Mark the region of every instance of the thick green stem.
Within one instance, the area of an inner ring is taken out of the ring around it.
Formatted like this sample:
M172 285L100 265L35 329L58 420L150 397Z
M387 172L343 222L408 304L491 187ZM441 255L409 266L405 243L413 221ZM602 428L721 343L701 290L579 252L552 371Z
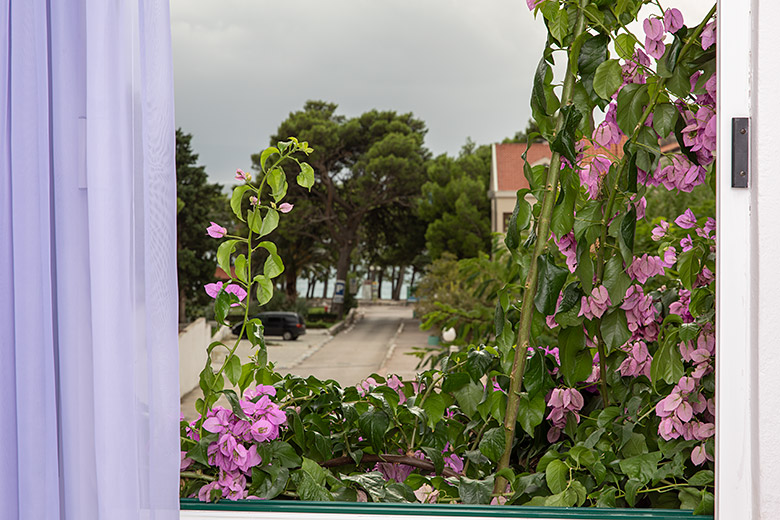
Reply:
M530 260L530 264L524 288L520 322L514 359L510 375L510 382L504 423L505 447L497 467L497 472L508 467L514 441L521 396L522 382L530 339L534 308L534 297L537 291L538 279L537 259L545 252L550 234L550 225L558 187L561 159L559 152L554 152L550 160L540 214L537 225L537 238ZM572 103L575 83L575 75L569 59L564 79L561 100L562 107ZM572 40L576 40L585 29L584 9L589 0L581 0ZM503 493L506 486L506 480L500 477L495 480L494 493ZM563 115L559 111L556 130L561 131L563 124Z

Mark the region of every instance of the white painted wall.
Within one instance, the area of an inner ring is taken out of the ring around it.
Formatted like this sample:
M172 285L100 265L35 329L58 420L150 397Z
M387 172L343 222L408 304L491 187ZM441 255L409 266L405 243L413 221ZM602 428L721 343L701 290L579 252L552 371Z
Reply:
M780 277L777 273L780 263L780 124L780 34L774 22L780 18L780 3L776 0L719 0L719 125L718 262L718 350L717 509L717 519L773 520L780 517L780 408L777 395L780 378L780 300ZM751 116L751 186L748 190L731 189L731 117Z
M780 128L780 32L776 24L780 17L780 2L776 0L761 0L755 2L753 17L754 66L752 100L753 110L755 195L756 220L754 234L757 242L753 252L757 257L753 281L755 293L756 343L752 346L757 349L756 368L758 399L757 416L753 423L758 425L756 430L758 464L754 471L754 479L757 483L759 519L766 520L780 518L780 392L780 264Z
M212 338L211 331L211 325L203 318L199 318L187 326L179 335L179 364L180 396L184 395L197 387L199 383L199 375L205 366L206 358L206 350L209 344L214 341L220 341L230 333L229 328L224 326L219 329Z

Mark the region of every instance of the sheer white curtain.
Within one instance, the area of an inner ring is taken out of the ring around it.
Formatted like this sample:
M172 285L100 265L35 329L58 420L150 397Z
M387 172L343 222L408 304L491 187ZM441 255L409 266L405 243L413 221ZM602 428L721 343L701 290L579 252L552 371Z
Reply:
M168 0L0 0L0 68L4 73L0 85L0 398L0 517L30 519L173 519L178 517L178 374L173 93Z

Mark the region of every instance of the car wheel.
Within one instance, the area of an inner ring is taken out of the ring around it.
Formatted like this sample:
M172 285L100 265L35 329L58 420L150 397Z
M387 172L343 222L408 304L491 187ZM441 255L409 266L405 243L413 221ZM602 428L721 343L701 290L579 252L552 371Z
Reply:
M284 331L282 336L284 340L289 341L293 339L294 339L293 334L289 331Z

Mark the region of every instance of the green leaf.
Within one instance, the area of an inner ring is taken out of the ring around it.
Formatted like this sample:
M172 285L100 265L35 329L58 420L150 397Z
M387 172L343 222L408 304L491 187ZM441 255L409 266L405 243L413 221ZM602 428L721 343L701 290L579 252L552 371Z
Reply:
M390 420L387 414L383 410L370 409L359 416L358 423L361 431L373 446L377 448L383 444L384 440L384 436L390 424Z
M701 501L702 496L702 492L700 490L693 488L682 488L678 493L678 498L680 501L680 508L683 509L695 510L699 505Z
M218 294L215 301L215 320L221 325L226 325L226 319L231 303L231 294L225 292L223 287ZM232 296L235 298L235 295Z
M628 60L632 59L637 41L631 34L625 33L620 33L615 39L615 49L618 55L624 60Z
M484 480L475 480L465 477L460 477L458 488L462 503L467 504L488 504L491 499L494 482L494 478L490 477Z
M263 172L267 171L266 170L266 161L269 156L273 154L280 154L279 150L275 147L268 147L261 153L260 164Z
M610 258L607 262L605 268L603 285L607 288L611 302L615 305L624 300L627 289L631 286L632 282L630 277L626 274L623 265L623 261L620 256L616 255Z
M468 374L461 372L454 372L447 374L442 385L442 391L444 392L451 393L456 391L468 384L472 380Z
M681 253L677 260L677 268L680 278L681 283L686 289L691 290L701 269L699 255L697 249L691 249L691 250Z
M560 186L559 202L553 209L551 224L551 230L559 237L563 237L571 231L574 223L574 209L579 187L574 185L570 182L571 176L571 169L564 170L568 175L562 175Z
M497 462L503 454L505 447L505 435L502 427L496 427L485 432L478 446L483 455L484 455L493 462Z
M245 255L241 254L236 257L234 265L236 278L245 283L248 283L247 263Z
M261 216L259 207L254 207L248 212L247 217L247 222L248 226L253 233L258 234L261 232L263 222Z
M530 192L526 189L518 190L516 204L509 222L505 242L509 250L514 250L519 246L520 240L520 232L529 226L531 217L531 208L529 203L525 199L525 195Z
M312 167L306 162L300 163L301 171L297 177L297 183L302 187L310 190L313 185L315 180L314 171Z
M633 262L633 256L634 242L636 226L636 211L633 205L624 216L621 222L620 228L619 241L620 249L627 267Z
M568 275L568 269L557 266L554 261L551 255L548 254L537 257L538 279L538 287L534 302L536 309L542 314L546 316L554 313L558 297L559 296Z
M473 417L483 396L484 390L481 386L470 381L468 384L453 392L456 399L463 412L469 417Z
M224 372L229 380L233 386L236 386L241 376L241 363L237 355L232 355L227 359Z
M373 471L371 472L353 475L341 475L341 479L348 482L354 482L364 489L369 495L373 501L380 502L385 499L387 492L385 488L386 481L381 473L377 471Z
M665 138L674 130L679 113L676 107L670 103L660 103L655 108L653 114L653 128L663 140Z
M245 414L240 404L237 394L233 390L229 389L225 389L220 391L225 396L229 403L234 414L241 419L247 421L249 420Z
M436 424L443 418L446 408L446 404L443 397L437 393L431 393L423 402L421 406L425 412L428 419L428 426L432 429L434 429Z
M670 384L676 384L684 374L684 368L679 348L677 348L677 334L672 332L666 339L656 352L651 363L651 378L654 388L659 380L663 380Z
M616 308L603 316L600 327L602 338L607 348L607 354L624 345L631 337L631 333L627 325L627 321L624 309Z
M266 259L264 266L264 275L270 279L272 279L278 276L284 272L284 265L280 256L275 253L271 253Z
M271 195L276 203L283 199L287 192L288 187L284 171L279 167L277 167L268 172L267 178L267 182L272 191Z
M547 377L547 369L545 365L544 355L540 351L535 350L531 357L527 359L523 381L523 386L527 391L529 396L533 396L544 389L544 384Z
M230 205L233 212L241 221L245 221L242 214L242 208L241 208L243 196L252 186L245 184L244 185L240 185L235 188L231 196Z
M281 467L270 465L253 468L253 482L261 482L257 489L253 494L261 499L269 500L276 497L285 490L290 476L289 469L285 467ZM261 479L254 475L259 475L266 474L267 476Z
M588 467L593 465L597 460L597 453L593 450L581 445L573 446L568 453L568 456L574 460L576 464L582 467Z
M688 479L688 483L693 486L704 486L711 485L714 481L714 472L710 470L701 470Z
M638 124L645 106L649 101L649 97L646 84L628 84L622 88L618 94L617 101L616 119L619 127L625 134L632 135L635 128Z
M563 492L568 481L569 468L565 463L560 460L552 460L547 466L545 470L545 476L547 485L551 492L555 494Z
M542 422L546 406L545 402L544 395L538 394L530 400L527 394L521 394L518 406L518 415L517 419L524 431L533 437L535 428Z
M560 108L560 111L563 118L563 122L561 127L550 146L551 150L560 154L568 160L571 165L576 164L577 160L577 153L575 147L575 134L583 115L578 111L574 105L567 105Z
M581 47L578 59L578 69L581 75L594 74L600 64L606 60L608 56L608 51L609 37L603 34L598 34L585 41Z
M231 256L235 250L238 240L228 240L219 245L217 252L217 263L229 277L231 274L231 264L230 260Z
M712 515L714 512L715 499L713 494L707 491L703 491L701 501L697 507L694 510L693 515Z
M561 372L568 386L572 386L588 377L592 369L592 359L589 352L585 350L585 337L582 326L576 326L562 329L558 335L558 343L561 362Z
M549 25L550 34L562 45L569 32L569 21L567 12L564 8L558 11L555 17Z
M322 485L316 482L312 476L304 472L299 472L296 484L297 484L297 491L301 499L307 501L333 501L334 499L331 493Z
M601 429L613 423L615 419L621 415L621 409L615 406L610 406L601 411L597 420L597 424Z
M547 78L552 78L552 72L544 56L542 57L535 72L532 93L532 106L536 106L544 115L550 115L550 109L548 111L547 100L545 93L545 85L550 82Z
M607 60L601 63L595 72L593 83L594 92L604 99L609 100L623 83L622 68L618 60L617 59Z
M625 487L625 496L626 500L630 507L634 507L636 503L636 498L637 492L645 485L641 482L630 478Z
M435 473L440 475L442 473L444 466L444 460L441 449L430 447L421 447L421 449L432 463L434 464L434 469Z
M257 295L258 305L262 306L269 302L273 295L273 283L270 278L264 275L258 275L254 278L254 282L258 284L257 291Z
M657 468L662 456L661 451L656 451L649 453L638 455L620 460L619 464L621 471L631 479L638 481L643 485L647 484L651 479Z
M266 214L265 219L262 220L262 224L259 230L257 231L258 237L262 237L269 234L277 228L279 223L279 215L278 211L272 208L269 208Z

